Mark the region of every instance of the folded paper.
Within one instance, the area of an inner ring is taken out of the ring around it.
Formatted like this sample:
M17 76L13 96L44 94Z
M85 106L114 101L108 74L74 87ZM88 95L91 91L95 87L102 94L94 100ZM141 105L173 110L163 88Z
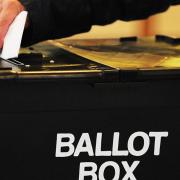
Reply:
M5 37L3 46L1 54L1 58L6 59L17 58L19 53L20 48L23 34L25 26L27 15L28 14L27 11L23 11L18 15L10 26L8 31Z

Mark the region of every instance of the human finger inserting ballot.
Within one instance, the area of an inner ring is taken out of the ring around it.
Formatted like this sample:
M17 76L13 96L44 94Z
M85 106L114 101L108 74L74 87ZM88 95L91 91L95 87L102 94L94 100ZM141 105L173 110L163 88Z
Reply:
M2 48L4 40L4 38L9 28L9 27L15 18L20 12L24 10L24 8L22 4L17 0L0 0L0 48Z

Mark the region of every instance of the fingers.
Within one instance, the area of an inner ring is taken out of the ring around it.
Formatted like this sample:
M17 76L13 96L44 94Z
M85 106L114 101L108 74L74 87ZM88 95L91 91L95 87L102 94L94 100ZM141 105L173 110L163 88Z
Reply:
M5 36L9 28L9 27L15 18L20 12L24 10L23 6L18 2L20 1L14 0L1 0L0 3L0 48L2 48Z

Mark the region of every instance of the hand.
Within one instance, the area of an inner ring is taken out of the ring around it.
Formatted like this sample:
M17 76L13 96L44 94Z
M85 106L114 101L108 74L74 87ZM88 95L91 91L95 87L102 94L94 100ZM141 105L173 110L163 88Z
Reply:
M2 48L5 36L9 28L9 27L17 15L25 9L21 3L17 0L0 0L0 48Z

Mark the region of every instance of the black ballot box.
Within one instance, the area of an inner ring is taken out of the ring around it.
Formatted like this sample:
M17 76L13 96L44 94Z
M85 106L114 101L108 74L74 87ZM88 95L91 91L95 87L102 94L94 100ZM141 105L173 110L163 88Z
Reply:
M57 40L44 42L22 50L19 58L0 61L0 92L1 96L0 111L0 180L7 180L15 179L24 180L102 180L165 180L178 179L180 175L180 143L179 139L180 135L180 47L177 39L160 36L154 38L138 39L134 37L117 39L91 40Z

